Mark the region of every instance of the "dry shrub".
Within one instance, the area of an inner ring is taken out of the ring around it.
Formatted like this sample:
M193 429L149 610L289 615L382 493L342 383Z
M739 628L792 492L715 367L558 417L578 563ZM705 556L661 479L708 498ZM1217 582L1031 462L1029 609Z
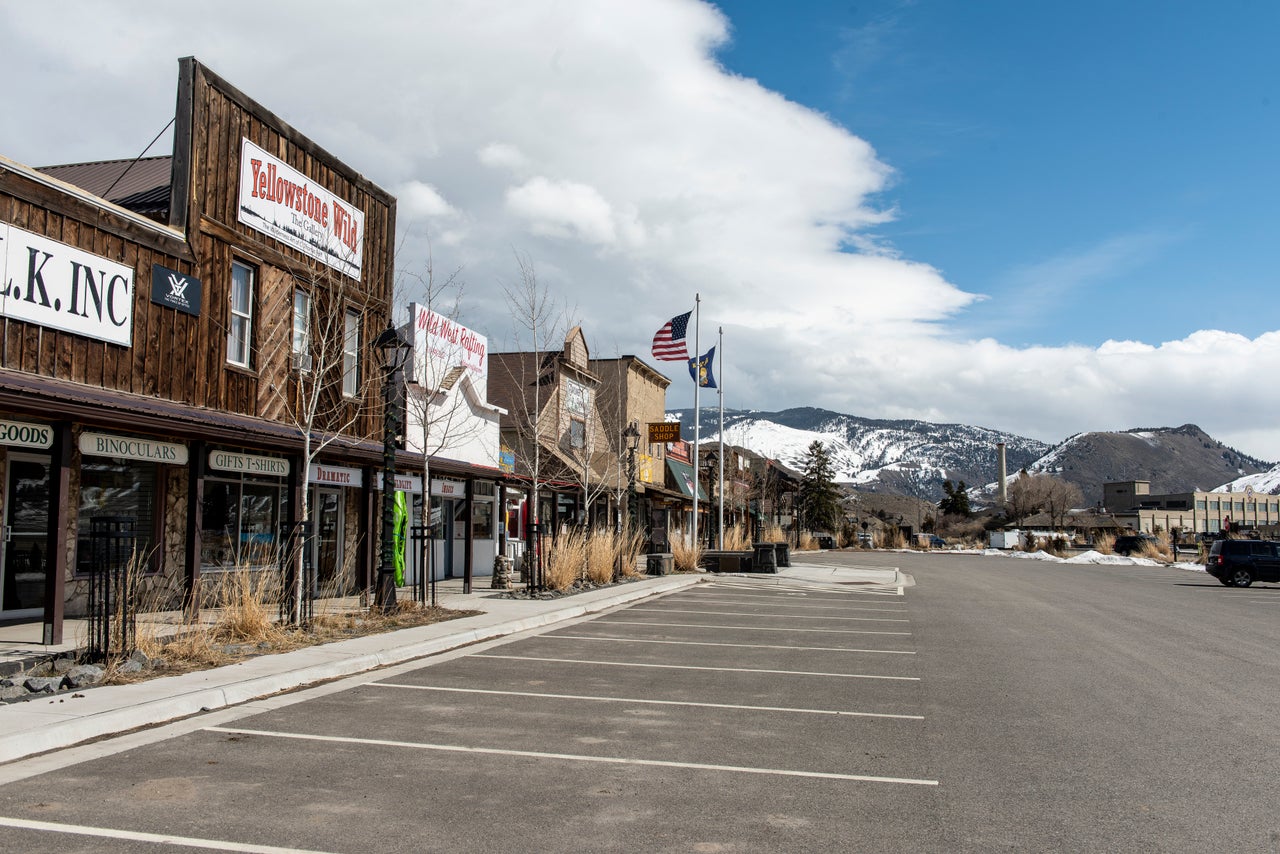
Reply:
M902 549L907 547L906 537L900 529L896 528L888 528L876 532L874 536L874 544L876 548L898 549Z
M268 570L257 570L241 566L224 575L218 593L216 619L208 631L212 640L229 643L265 643L278 642L285 632L276 623L279 591L275 572Z
M772 524L762 528L762 538L761 542L786 542L787 538L782 528L776 524Z
M699 572L703 551L702 547L697 544L689 544L680 538L672 541L671 545L676 572Z
M595 584L607 584L613 580L619 555L614 533L604 530L597 530L586 536L585 549L585 575L587 580Z
M615 549L618 557L620 577L634 577L638 575L636 566L643 549L644 541L643 531L632 527L628 524L617 536L615 540Z
M1099 533L1094 536L1093 549L1101 554L1108 555L1113 554L1116 536L1111 533Z
M728 527L724 532L724 550L736 551L750 550L751 546L750 537L750 532L747 525L739 524Z
M799 535L799 544L796 551L814 551L818 550L818 546L817 539L807 532Z
M1169 543L1168 535L1164 533L1159 533L1156 541L1145 541L1136 555L1140 557L1171 562L1173 561L1172 550Z
M545 579L548 586L556 590L567 590L582 578L587 562L588 552L588 541L586 536L578 530L566 528L552 537L546 551L545 562Z

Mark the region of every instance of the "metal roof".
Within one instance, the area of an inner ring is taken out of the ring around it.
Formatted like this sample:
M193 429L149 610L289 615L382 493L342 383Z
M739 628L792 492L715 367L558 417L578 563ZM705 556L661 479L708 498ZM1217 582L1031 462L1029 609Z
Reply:
M78 187L107 200L133 209L131 202L141 198L147 201L151 209L155 209L157 200L164 199L163 207L167 209L171 174L171 155L137 159L115 160L38 167L38 171Z

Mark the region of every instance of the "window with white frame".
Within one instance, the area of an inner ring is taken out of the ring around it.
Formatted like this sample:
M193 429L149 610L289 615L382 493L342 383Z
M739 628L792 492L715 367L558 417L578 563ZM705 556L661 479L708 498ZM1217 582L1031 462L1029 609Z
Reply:
M255 269L239 261L233 261L227 346L227 361L231 364L246 368L250 367L250 358L252 337L253 305L253 295L255 275Z
M343 394L349 397L357 396L359 385L360 316L358 312L349 310L345 315L343 347Z
M310 371L312 366L310 318L311 320L311 295L304 290L298 289L294 292L293 313L292 358L293 366L302 371Z

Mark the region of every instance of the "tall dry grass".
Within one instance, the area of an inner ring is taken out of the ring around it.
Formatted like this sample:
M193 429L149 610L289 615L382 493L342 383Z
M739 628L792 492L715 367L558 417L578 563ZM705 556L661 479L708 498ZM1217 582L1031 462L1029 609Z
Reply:
M802 532L799 537L799 544L796 551L814 551L818 550L818 543L817 539L807 532Z
M1136 556L1169 562L1173 562L1173 556L1168 533L1162 532L1155 535L1157 539L1153 542L1149 541L1144 542L1142 547L1138 552Z
M547 585L553 589L562 591L570 588L584 575L588 558L588 538L579 530L567 528L553 535L548 545L545 560L545 580Z
M876 531L873 538L874 548L895 549L902 549L907 547L907 541L905 536L901 530L897 528L889 528Z
M676 571L681 572L695 572L699 571L704 549L698 544L690 544L678 538L670 542Z
M744 524L736 524L725 529L723 540L725 550L736 551L749 550L751 546L751 540L749 528Z
M774 524L763 526L762 533L762 542L784 542L787 540L786 535L781 526Z
M606 584L612 581L618 566L619 555L616 538L613 532L604 530L596 530L586 536L585 551L585 579L595 584Z
M1093 549L1101 554L1108 555L1113 554L1116 535L1104 532L1095 534L1094 539Z
M644 546L644 536L641 530L631 527L628 523L615 538L615 549L619 566L619 577L635 577L637 573L636 566Z

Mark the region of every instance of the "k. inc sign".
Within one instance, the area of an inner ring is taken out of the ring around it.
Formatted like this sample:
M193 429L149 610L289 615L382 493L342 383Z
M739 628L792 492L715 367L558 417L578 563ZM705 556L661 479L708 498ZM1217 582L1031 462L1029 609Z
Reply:
M127 347L131 346L134 279L134 269L5 223L0 223L0 315Z

